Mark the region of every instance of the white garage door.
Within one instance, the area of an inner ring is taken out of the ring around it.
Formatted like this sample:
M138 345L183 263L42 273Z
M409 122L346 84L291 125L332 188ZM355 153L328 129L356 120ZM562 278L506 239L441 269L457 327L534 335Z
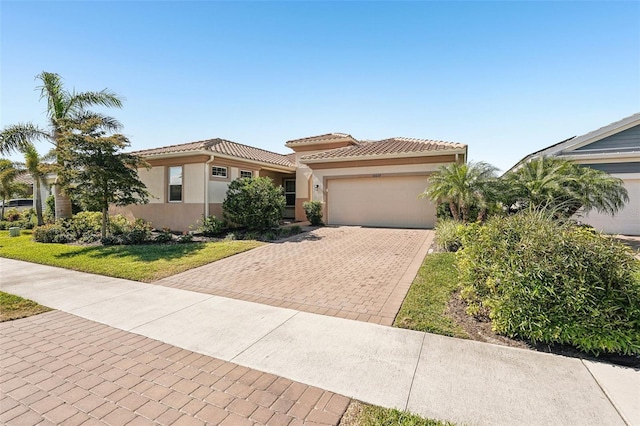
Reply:
M422 193L427 185L427 176L412 176L386 177L379 177L332 179L328 180L327 190L327 220L330 225L352 225L386 227L419 228L434 228L436 217L435 206L427 199L418 198L418 194Z
M577 218L595 227L595 228L607 233L615 234L640 235L640 179L626 179L625 186L629 195L629 200L624 209L613 216L598 213L593 211L583 218Z

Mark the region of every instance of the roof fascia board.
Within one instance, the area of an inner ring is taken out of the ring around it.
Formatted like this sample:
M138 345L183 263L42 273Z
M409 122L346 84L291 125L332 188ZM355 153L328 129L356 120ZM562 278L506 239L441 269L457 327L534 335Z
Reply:
M301 158L300 162L308 164L334 162L353 161L378 159L399 158L425 157L452 154L466 154L467 152L466 148L462 149L449 149L430 151L388 154L368 155L353 156L319 158L317 159L307 159Z

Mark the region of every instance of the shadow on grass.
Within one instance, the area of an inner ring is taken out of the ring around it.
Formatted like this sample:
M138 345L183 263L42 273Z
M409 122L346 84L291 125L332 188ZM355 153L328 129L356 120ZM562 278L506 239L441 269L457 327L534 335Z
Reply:
M98 259L116 258L129 258L133 257L140 261L151 262L156 261L161 259L166 260L181 258L198 252L205 248L205 243L193 242L192 243L155 245L151 244L143 245L94 246L84 248L80 250L69 253L58 254L55 258L66 259L82 256Z

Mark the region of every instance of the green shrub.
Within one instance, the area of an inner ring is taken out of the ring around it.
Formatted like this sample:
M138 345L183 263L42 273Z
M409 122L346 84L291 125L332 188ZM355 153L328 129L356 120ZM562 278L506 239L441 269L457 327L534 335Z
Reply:
M8 228L13 226L13 224L7 221L2 220L1 222L0 220L0 230L7 230Z
M442 249L449 252L457 252L462 246L462 235L465 230L465 225L458 221L451 219L438 219L435 228L435 238L434 240L437 246Z
M318 226L323 224L322 220L323 212L322 213L323 207L323 203L319 201L308 201L303 203L303 208L305 212L306 217L312 226Z
M223 231L225 227L225 223L223 220L217 219L215 215L203 216L200 221L200 225L197 229L197 231L208 237L216 235Z
M131 226L131 222L123 216L119 214L120 215L111 216L109 220L109 232L114 235L121 235L128 231Z
M58 224L45 224L34 229L32 237L34 241L42 243L67 243L73 241L74 239L62 225Z
M184 233L178 237L177 242L181 244L193 242L193 234L189 233Z
M9 222L15 222L21 219L21 214L19 210L15 208L10 208L5 211L5 214L4 219Z
M458 254L459 266L464 287L462 293L469 303L471 313L488 313L495 331L511 337L521 337L536 343L556 343L573 345L581 350L596 354L603 352L627 354L640 354L640 282L638 278L638 264L627 247L611 238L590 230L567 223L560 223L540 213L528 212L504 218L492 218L484 226L472 225L466 229L463 238L463 248Z
M96 212L83 211L74 215L67 223L67 228L70 234L74 236L75 239L91 239L93 234L100 234L101 230L102 217L102 213Z
M138 218L133 222L123 234L121 234L122 244L128 245L132 245L143 244L151 239L151 235L152 227L150 223L140 218Z
M153 240L156 243L167 243L173 241L173 237L171 233L169 232L160 232L162 233L157 234Z
M296 235L302 232L302 228L298 225L292 225L294 226L289 227L290 235Z
M263 231L277 227L284 213L286 200L281 187L275 187L269 177L240 178L230 182L223 205L224 216L230 222L247 228L252 231Z

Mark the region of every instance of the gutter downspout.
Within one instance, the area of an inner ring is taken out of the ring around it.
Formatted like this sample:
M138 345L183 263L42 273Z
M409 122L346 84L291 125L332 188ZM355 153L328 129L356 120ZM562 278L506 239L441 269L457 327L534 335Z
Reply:
M204 216L205 218L209 216L209 177L208 172L210 164L214 161L215 156L211 155L209 160L204 163L204 205Z

